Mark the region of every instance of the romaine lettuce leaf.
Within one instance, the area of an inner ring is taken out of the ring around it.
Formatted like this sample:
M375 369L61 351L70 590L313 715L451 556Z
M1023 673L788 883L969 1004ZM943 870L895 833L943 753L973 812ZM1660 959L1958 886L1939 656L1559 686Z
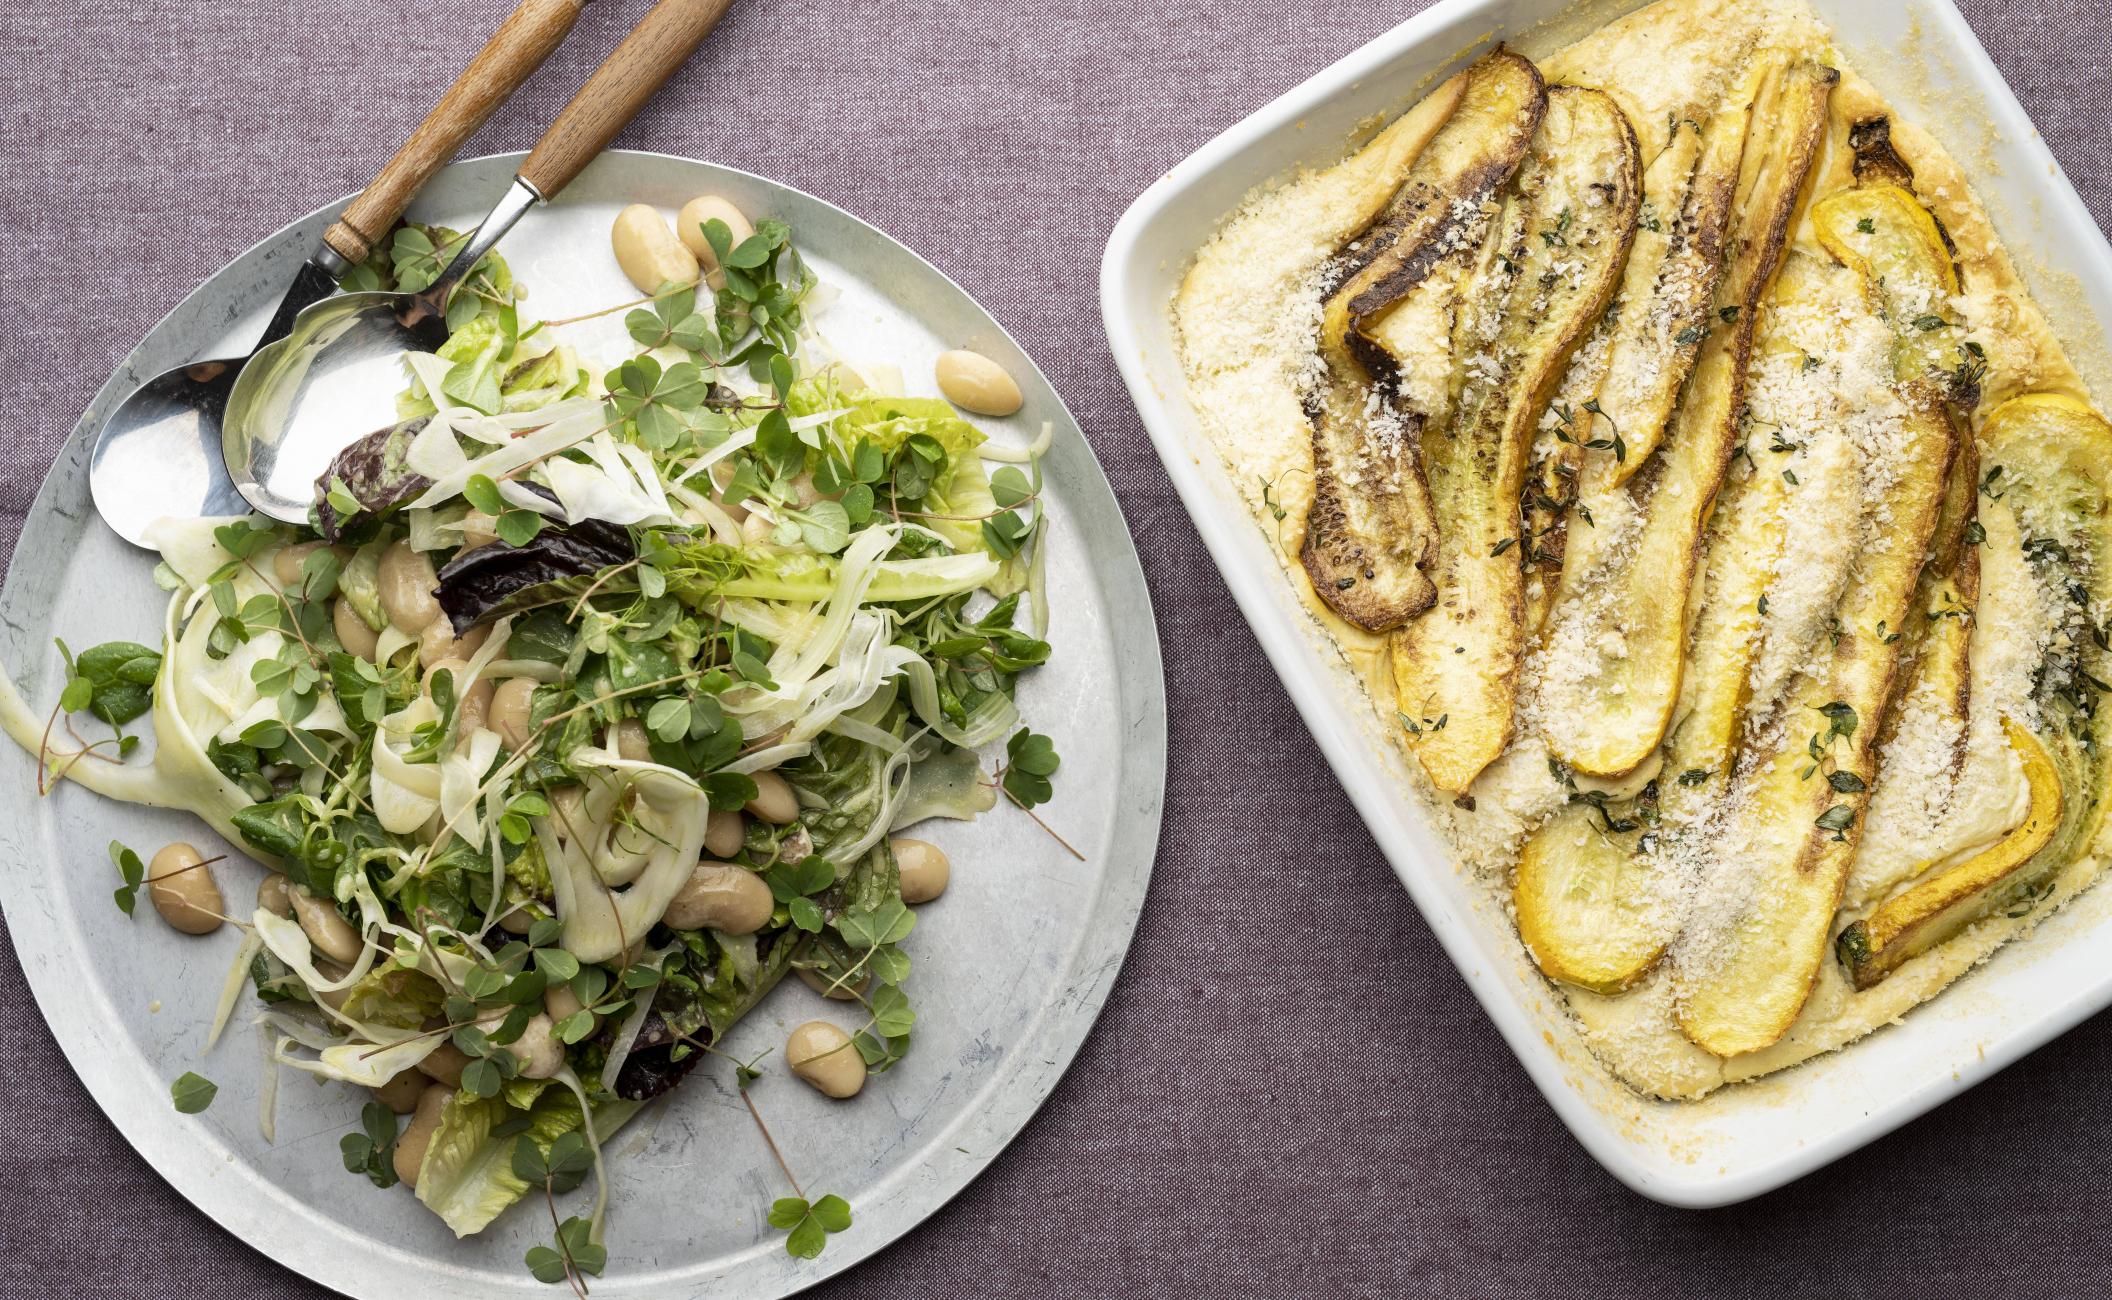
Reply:
M481 1099L461 1090L448 1100L419 1169L416 1187L417 1198L431 1209L460 1237L475 1234L530 1190L528 1184L513 1173L511 1156L515 1140L533 1140L546 1154L557 1137L581 1127L580 1105L569 1088L546 1088L528 1112L528 1129L518 1137L493 1138L493 1130L519 1114L500 1096ZM603 1143L641 1108L641 1103L612 1100L595 1107L595 1133Z
M418 1028L428 1019L441 1013L446 994L434 979L422 972L381 965L348 989L342 1012L353 1020L403 1029Z

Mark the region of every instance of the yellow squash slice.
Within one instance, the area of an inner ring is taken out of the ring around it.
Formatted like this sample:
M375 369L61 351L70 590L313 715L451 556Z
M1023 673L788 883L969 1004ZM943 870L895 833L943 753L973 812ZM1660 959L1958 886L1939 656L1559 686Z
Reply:
M1397 709L1416 723L1415 752L1429 778L1441 790L1462 793L1507 744L1513 729L1516 675L1524 637L1523 574L1518 550L1519 500L1530 452L1531 430L1577 344L1602 312L1618 282L1635 225L1639 196L1639 161L1633 131L1621 109L1602 92L1560 86L1549 92L1547 111L1463 298L1453 345L1459 396L1446 422L1423 432L1423 460L1440 528L1436 559L1437 604L1403 629L1392 645ZM1383 329L1366 329L1366 337L1384 339Z
M1869 200L1860 189L1815 204L1812 219L1841 262L1861 275L1868 297L1892 327L1894 390L1905 409L1906 442L1878 508L1890 516L1881 540L1864 554L1834 615L1840 633L1829 656L1792 683L1774 744L1741 760L1750 774L1713 847L1707 911L1690 919L1678 949L1678 1023L1691 1042L1722 1057L1760 1050L1786 1034L1808 996L1830 941L1833 920L1853 859L1875 765L1875 744L1898 670L1900 629L1915 609L1914 598L1943 507L1955 448L1964 435L1951 402L1955 375L1924 347L1924 335L1957 328L1947 305L1957 281L1946 247L1917 236L1925 213L1909 191L1873 176L1869 188L1905 195Z
M1658 748L1671 721L1683 678L1690 585L1710 509L1739 438L1746 379L1761 306L1778 267L1807 174L1824 135L1828 99L1839 74L1817 64L1799 63L1763 85L1740 169L1737 229L1732 240L1730 264L1716 295L1715 327L1703 341L1683 400L1652 472L1615 489L1629 498L1620 512L1601 500L1596 514L1611 520L1628 511L1641 515L1640 534L1631 548L1565 563L1564 589L1551 616L1550 638L1564 636L1564 620L1582 621L1589 631L1569 634L1592 648L1592 658L1546 711L1547 741L1558 758L1577 771L1601 777L1628 773Z
M2067 395L2046 393L2015 397L1995 410L1983 429L1989 467L1979 494L2015 524L2008 536L2043 596L2053 599L2057 624L2045 641L2046 657L2035 677L2033 728L2005 716L2005 736L2021 762L2030 797L2025 818L1996 844L1968 860L1912 884L1842 931L1835 948L1856 987L1869 988L1912 958L1990 915L2020 916L2043 898L2058 871L2095 840L2105 813L2107 770L2097 715L2112 656L2094 616L2112 601L2112 427L2087 404Z
M1972 438L1960 438L1943 505L1914 602L1914 611L1901 629L1900 674L1903 684L1895 700L1929 700L1940 716L1952 722L1957 739L1944 768L1919 774L1918 779L1956 774L1965 760L1965 725L1969 718L1971 682L1970 648L1979 595L1979 547L1965 541L1967 530L1976 524L1979 478L1977 453ZM1880 751L1888 749L1904 712L1896 706L1887 715L1879 737ZM1888 773L1880 767L1879 785Z
M2061 784L2053 758L2029 731L2012 719L2002 719L2006 740L2021 762L2029 790L2029 804L2024 819L1993 846L1966 861L1937 872L1883 903L1871 915L1844 928L1835 945L1841 960L1858 990L1871 987L1907 960L1950 937L1984 914L1999 888L2032 865L2034 858L2054 840L2063 810ZM1928 863L1919 875L1938 865Z
M1581 798L1559 811L1527 840L1513 883L1513 900L1521 937L1546 976L1606 994L1619 993L1655 966L1678 927L1666 848L1688 834L1697 815L1724 790L1749 695L1749 669L1760 642L1761 606L1788 538L1782 506L1789 487L1779 474L1740 457L1726 475L1698 581L1701 599L1689 640L1681 719L1674 728L1657 771L1655 809L1642 800L1594 806ZM1776 285L1776 300L1810 301L1832 292L1807 258L1787 263ZM1777 334L1778 317L1764 317L1755 349L1797 349L1797 344Z
M1426 569L1433 557L1438 529L1417 448L1429 412L1416 411L1387 392L1394 365L1388 352L1363 342L1355 330L1422 289L1440 287L1437 273L1470 257L1486 224L1485 207L1516 170L1545 109L1546 95L1539 73L1529 61L1499 47L1456 78L1449 114L1416 158L1393 200L1355 244L1345 279L1326 302L1319 349L1326 375L1311 401L1315 481L1301 558L1317 594L1341 617L1370 631L1388 631L1430 605L1436 593Z

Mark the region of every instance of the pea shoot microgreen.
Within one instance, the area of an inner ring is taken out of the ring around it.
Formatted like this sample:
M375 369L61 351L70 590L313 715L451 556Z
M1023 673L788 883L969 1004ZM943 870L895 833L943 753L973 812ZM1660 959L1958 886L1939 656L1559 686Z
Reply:
M1003 771L1002 784L1007 795L1023 808L1031 809L1053 798L1051 778L1061 764L1051 738L1022 728L1007 741L1007 760Z
M378 1188L391 1187L399 1181L394 1167L393 1154L398 1135L395 1116L389 1107L377 1101L369 1101L361 1110L361 1130L344 1135L339 1142L344 1165L348 1172L363 1174Z
M170 1091L174 1107L179 1113L190 1114L201 1113L210 1107L218 1093L217 1085L194 1072L187 1071L175 1080Z
M113 839L109 846L109 854L113 863L118 867L123 883L114 893L115 904L128 916L133 915L138 892L144 880L145 866L138 854L132 849Z
M839 1195L829 1194L811 1203L803 1197L786 1197L776 1200L769 1211L768 1220L772 1226L789 1230L785 1245L787 1253L797 1258L814 1259L822 1253L828 1236L847 1231L853 1223L850 1204Z

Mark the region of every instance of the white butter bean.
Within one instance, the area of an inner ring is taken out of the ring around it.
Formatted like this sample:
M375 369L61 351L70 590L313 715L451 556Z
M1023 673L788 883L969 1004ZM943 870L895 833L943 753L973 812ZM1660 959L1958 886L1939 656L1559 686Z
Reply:
M715 195L704 195L693 199L682 208L677 218L677 229L682 241L697 260L712 289L723 287L725 277L719 266L717 255L702 231L704 224L715 217L729 227L732 247L737 247L754 233L753 225L741 211L726 199Z
M440 1122L444 1108L454 1094L454 1087L437 1083L426 1088L419 1096L410 1121L397 1139L394 1150L393 1163L396 1174L405 1186L415 1189L420 1165Z
M372 662L378 646L378 633L368 625L346 598L340 597L332 601L332 621L338 640L349 654Z
M798 798L787 780L776 772L765 771L751 774L758 790L757 796L745 805L746 812L764 821L779 825L789 824L797 819L799 812Z
M728 863L701 861L671 901L662 919L670 928L680 930L710 929L734 935L754 934L768 922L776 905L771 890L755 872Z
M210 933L220 927L225 907L223 896L198 850L185 842L168 844L154 855L145 873L151 899L157 911L172 928L193 936Z
M940 354L935 364L935 377L941 392L948 401L968 412L995 417L1011 416L1023 406L1023 396L1017 382L997 363L979 353L966 350L954 350Z
M517 753L524 747L532 733L531 720L532 698L537 682L532 678L513 678L501 683L495 688L488 713L488 723L499 735L508 749Z
M444 660L453 659L465 661L474 655L488 639L491 631L490 625L478 625L458 637L454 632L452 620L443 614L424 627L419 637L419 658L422 666L430 668Z
M742 849L746 835L745 821L741 812L713 810L709 815L703 848L712 859L729 860Z
M866 1065L844 1029L828 1022L812 1021L798 1027L789 1035L785 1051L786 1062L795 1074L831 1098L844 1099L854 1096L862 1089L866 1076Z
M296 889L291 892L290 898L297 919L315 949L332 960L349 965L358 959L363 946L360 935L329 901L317 898L304 890Z
M945 852L929 842L907 837L901 837L891 840L891 848L897 860L901 897L905 903L915 905L931 901L944 892L950 880L950 862Z
M620 211L611 230L612 251L625 275L641 293L654 294L666 283L689 284L697 281L700 271L697 259L673 233L660 213L649 205L633 204Z
M417 1103L432 1081L413 1067L400 1072L378 1087L369 1089L373 1095L394 1113L399 1115L411 1113L416 1109Z
M418 636L442 611L434 595L438 580L431 561L422 553L414 550L405 541L398 541L385 550L379 563L377 579L382 607L390 622L407 636Z

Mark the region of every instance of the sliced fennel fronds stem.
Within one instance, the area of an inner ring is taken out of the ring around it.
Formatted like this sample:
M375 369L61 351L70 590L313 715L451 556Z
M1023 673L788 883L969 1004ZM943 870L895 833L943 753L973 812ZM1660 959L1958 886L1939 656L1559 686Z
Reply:
M1037 640L1046 640L1050 622L1050 610L1046 579L1046 536L1050 525L1044 512L1036 522L1026 587L1033 635Z
M1044 421L1040 432L1033 442L1023 448L1007 447L988 440L975 449L975 453L984 459L1006 463L1023 464L1035 461L1047 453L1053 443L1055 428L1052 422Z
M281 1072L278 1059L278 1048L267 1035L260 1033L256 1038L263 1055L259 1087L259 1129L266 1142L276 1144L276 1101Z
M230 1019L237 1001L248 980L250 967L255 957L264 947L264 940L254 927L250 926L237 950L232 964L226 977L209 1031L205 1049L208 1053L217 1045Z
M609 1181L606 1171L602 1146L595 1128L593 1110L582 1084L570 1066L566 1064L553 1076L572 1091L581 1108L582 1130L593 1159L596 1182L595 1198L589 1220L591 1241L600 1245L609 1196Z

